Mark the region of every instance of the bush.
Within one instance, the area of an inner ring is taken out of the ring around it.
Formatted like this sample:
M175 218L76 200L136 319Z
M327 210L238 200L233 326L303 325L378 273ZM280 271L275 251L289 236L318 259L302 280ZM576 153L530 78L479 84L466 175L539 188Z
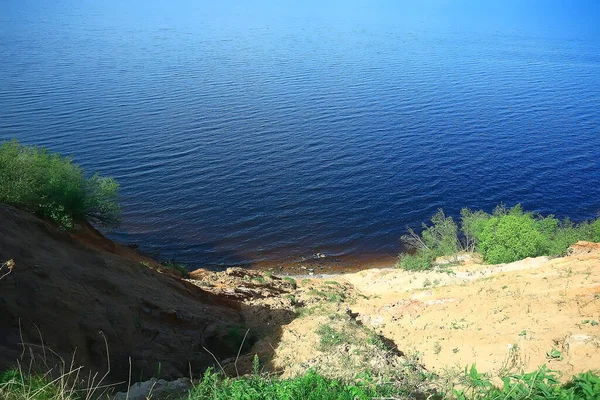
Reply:
M447 217L441 208L431 219L432 225L430 226L423 224L423 230L421 236L417 235L414 231L409 229L409 234L402 237L402 240L411 248L415 250L415 254L400 254L398 264L402 268L408 270L423 270L431 268L433 261L438 257L452 255L460 251L461 246L458 237L458 227L452 217Z
M465 208L461 210L461 223L460 231L451 217L447 217L441 209L431 218L432 226L423 225L423 234L419 235L409 228L409 235L403 235L402 240L415 251L411 254L404 253L399 256L398 266L407 270L425 270L431 268L436 257L453 255L459 251L479 251L486 263L507 263L530 257L545 255L550 256L563 256L572 244L582 240L600 242L600 218L591 222L584 222L577 225L568 220L560 221L552 215L546 217L524 212L519 203L511 209L502 204L495 208L492 215L480 210L474 211Z
M34 147L20 145L17 140L2 143L0 150L0 201L37 214L50 219L64 228L72 228L75 221L87 220L109 227L117 226L120 220L121 210L118 202L119 192L119 185L114 179L101 177L97 174L86 180L81 168L68 158Z
M414 254L401 254L399 257L398 266L405 270L412 271L421 271L425 270L430 269L435 259L433 252L421 249Z
M491 217L490 215L481 210L477 211L472 211L466 207L461 210L461 231L464 237L464 250L469 251L474 251L477 243L487 224Z
M482 255L485 262L490 263L508 263L528 257L543 255L545 250L548 246L549 236L543 231L544 224L537 222L531 214L510 214L499 216L493 216L489 219L480 235L478 249Z

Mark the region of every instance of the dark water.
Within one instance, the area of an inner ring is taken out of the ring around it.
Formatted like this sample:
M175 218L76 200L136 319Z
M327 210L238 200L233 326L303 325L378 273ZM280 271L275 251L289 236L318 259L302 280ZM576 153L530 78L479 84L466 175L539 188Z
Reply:
M139 243L143 249L200 266L210 266L290 260L320 252L349 258L362 256L381 257L397 254L406 225L417 227L440 207L455 215L464 206L490 210L498 203L522 203L528 209L580 219L593 217L600 207L600 11L595 2L517 1L488 2L304 1L301 6L279 1L74 1L1 1L0 6L0 139L16 137L24 143L42 145L72 156L88 170L115 177L121 182L125 214L122 228L111 235L118 240Z

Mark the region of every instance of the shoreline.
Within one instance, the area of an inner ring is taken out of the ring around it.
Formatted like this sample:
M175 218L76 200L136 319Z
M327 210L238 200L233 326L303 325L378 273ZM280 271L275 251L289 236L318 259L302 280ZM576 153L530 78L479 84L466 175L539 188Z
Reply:
M336 276L372 269L384 269L393 268L397 261L397 256L387 255L375 255L373 254L345 256L328 256L322 253L318 253L313 256L296 261L271 261L252 264L247 268L251 270L275 273L279 275L297 277Z

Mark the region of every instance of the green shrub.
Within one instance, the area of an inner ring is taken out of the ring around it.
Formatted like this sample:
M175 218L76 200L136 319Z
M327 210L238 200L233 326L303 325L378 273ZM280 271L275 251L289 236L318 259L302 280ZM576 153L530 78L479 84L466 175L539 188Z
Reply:
M441 208L431 219L432 225L423 224L423 230L421 236L409 229L409 234L402 236L403 242L410 248L415 249L415 254L410 254L404 253L399 256L399 260L397 266L407 270L423 270L431 268L436 257L443 256L452 255L458 252L461 248L458 236L458 227L452 217L447 217Z
M425 250L419 250L414 254L401 254L397 265L401 268L408 271L421 271L425 270L430 269L435 259L433 252Z
M592 223L586 222L576 225L567 219L559 224L557 228L552 234L548 244L548 248L547 255L554 256L558 256L566 254L569 247L576 242L584 240L587 241L600 241L600 237L595 238L594 223L600 227L599 220Z
M76 386L76 382L69 382L68 377L62 377L54 380L49 373L45 375L23 374L18 370L10 370L0 374L0 398L4 400L81 400L86 396L79 394L85 391ZM94 393L90 389L89 392Z
M475 247L481 236L486 225L491 217L489 214L481 210L477 211L472 211L466 207L461 210L461 231L464 237L464 249L468 251L474 251Z
M1 143L0 152L0 202L7 203L50 219L64 228L72 228L75 221L88 220L108 227L117 226L120 220L121 210L118 202L119 186L115 179L96 176L86 179L81 168L69 159L43 149L20 145L17 140Z
M590 224L590 235L589 240L595 242L600 242L600 217Z
M524 212L520 204L510 208L502 204L495 208L492 215L480 210L474 211L465 208L461 210L461 225L459 229L452 219L439 210L431 219L432 226L423 225L423 234L419 235L409 228L409 235L405 235L401 238L409 247L415 249L412 254L400 254L397 266L407 270L425 270L431 268L436 257L452 255L462 250L480 252L486 263L506 263L540 255L555 256L565 255L572 244L582 240L600 242L600 218L591 222L584 222L577 225L568 220L560 221L552 215L546 217Z
M460 244L458 240L458 228L452 217L447 217L441 208L431 219L432 225L428 226L424 225L422 234L423 240L427 248L434 252L435 256L452 255L459 251L460 247Z
M329 325L320 325L316 331L316 332L320 337L320 344L319 349L323 351L329 350L333 347L350 342L350 336L346 332L338 330Z
M514 213L498 216L492 216L487 222L480 236L478 245L478 249L482 255L485 262L490 263L506 263L529 257L543 255L548 246L548 242L549 238L544 229L545 225L535 220L532 214Z

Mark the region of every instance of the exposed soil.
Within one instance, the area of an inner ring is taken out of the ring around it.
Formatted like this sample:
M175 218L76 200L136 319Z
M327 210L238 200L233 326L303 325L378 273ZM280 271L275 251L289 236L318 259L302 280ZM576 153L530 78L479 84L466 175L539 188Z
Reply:
M543 257L502 265L482 265L468 255L462 257L463 265L448 268L448 272L429 272L413 273L392 269L373 269L343 276L298 280L299 286L295 293L300 317L283 327L278 346L272 357L271 367L289 376L302 372L309 366L320 366L336 375L344 372L331 363L331 357L348 362L348 352L342 346L329 356L318 349L320 338L316 331L324 324L348 330L337 323L344 315L351 315L361 325L369 328L391 342L406 356L420 361L427 370L442 374L476 363L479 370L497 375L511 371L533 370L544 364L562 373L566 380L576 373L600 368L600 244L580 242L569 257L550 259Z
M408 381L423 371L441 374L476 363L479 370L497 375L522 369L532 370L543 364L563 373L565 380L576 373L600 368L600 244L582 243L574 246L571 256L553 259L541 257L504 265L483 265L469 254L460 255L458 266L447 265L446 271L412 273L389 268L368 270L340 275L333 269L310 268L305 262L304 277L276 277L271 272L232 268L220 273L197 269L185 280L129 247L117 245L86 224L75 234L63 232L34 216L0 204L0 263L14 259L14 270L0 281L0 370L13 366L18 359L57 362L52 350L67 360L75 350L75 363L103 374L107 364L106 344L110 351L111 381L128 379L130 364L135 381L157 376L168 378L187 376L190 368L195 374L212 365L222 368L231 376L251 372L254 355L258 354L262 369L291 377L313 367L330 376L352 377L367 369L382 377L403 375Z
M10 259L14 261L14 270L0 281L0 371L13 366L19 359L27 368L33 357L38 368L57 365L60 356L69 364L74 352L75 366L84 365L93 372L104 373L107 368L107 346L110 353L112 381L128 380L131 358L131 374L136 379L148 378L160 372L163 377L187 376L190 368L197 372L214 363L213 359L202 347L210 348L217 355L225 357L236 352L229 347L228 326L244 324L239 305L218 297L180 279L141 265L140 261L146 258L125 247L112 243L87 225L75 235L61 231L52 225L28 213L0 204L0 264Z

